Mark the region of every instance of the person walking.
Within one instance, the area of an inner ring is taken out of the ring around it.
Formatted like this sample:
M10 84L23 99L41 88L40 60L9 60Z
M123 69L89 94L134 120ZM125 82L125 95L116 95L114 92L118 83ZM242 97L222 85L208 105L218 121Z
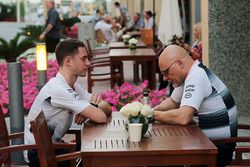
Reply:
M40 40L44 40L45 38L46 47L46 51L50 53L54 53L55 51L56 46L60 41L61 33L60 35L61 29L60 20L59 15L54 6L55 6L55 4L53 0L46 0L45 3L45 5L47 9L47 18L45 27L44 31L40 34L39 38Z

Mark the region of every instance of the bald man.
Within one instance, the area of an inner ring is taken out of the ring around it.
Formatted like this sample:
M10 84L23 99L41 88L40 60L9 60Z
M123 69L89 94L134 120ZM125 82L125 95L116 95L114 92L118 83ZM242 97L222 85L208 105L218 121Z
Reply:
M228 138L237 136L237 110L232 96L227 88L221 80L201 63L197 59L196 61L191 58L186 50L176 45L170 45L163 51L159 58L159 66L164 80L168 80L173 84L175 88L171 96L155 107L154 115L154 119L167 124L186 125L192 122L195 113L197 113L197 124L208 137L212 139L215 138ZM228 144L223 144L217 145L218 151L217 166L221 167L229 164L232 158L232 154L235 148L235 143L230 143Z

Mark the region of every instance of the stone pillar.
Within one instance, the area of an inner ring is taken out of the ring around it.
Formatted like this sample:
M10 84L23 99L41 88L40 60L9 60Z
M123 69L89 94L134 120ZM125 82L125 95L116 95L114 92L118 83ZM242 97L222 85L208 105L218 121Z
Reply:
M208 10L209 16L209 68L219 76L223 80L230 90L234 98L239 111L239 115L250 115L250 88L249 84L250 80L250 12L249 8L250 4L250 0L226 0L228 1L220 0L209 0Z

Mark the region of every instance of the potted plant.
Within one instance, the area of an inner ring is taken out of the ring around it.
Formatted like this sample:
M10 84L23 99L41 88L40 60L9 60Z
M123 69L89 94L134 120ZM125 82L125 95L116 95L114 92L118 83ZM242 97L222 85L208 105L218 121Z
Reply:
M7 63L8 62L16 62L18 56L22 54L26 50L35 46L34 41L27 38L20 39L21 35L19 32L15 37L8 42L4 38L0 38L0 58L5 59Z
M141 123L143 124L142 129L142 137L147 132L148 128L148 115L151 111L152 113L152 109L149 105L145 104L144 105L141 103L136 101L136 102L129 103L122 107L120 111L121 114L127 117L128 117L128 123Z
M136 48L136 45L138 41L137 39L133 38L132 38L128 41L130 50L136 50L137 46Z
M22 30L21 35L22 35L31 40L32 41L40 41L39 39L39 35L43 32L44 28L44 26L38 25L27 25L27 26L20 29Z
M129 42L128 42L131 37L129 34L126 34L122 36L123 41L125 45L129 44Z

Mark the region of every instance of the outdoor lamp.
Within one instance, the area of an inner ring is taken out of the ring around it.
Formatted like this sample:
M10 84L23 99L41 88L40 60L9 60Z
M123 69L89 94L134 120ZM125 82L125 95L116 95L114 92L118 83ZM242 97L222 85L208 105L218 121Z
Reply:
M45 84L47 80L46 69L47 71L47 58L46 47L45 43L38 43L36 46L36 59L38 74L38 89L40 90Z
M47 60L46 47L45 43L38 43L36 46L36 55L37 69L38 71L42 71L47 70Z

